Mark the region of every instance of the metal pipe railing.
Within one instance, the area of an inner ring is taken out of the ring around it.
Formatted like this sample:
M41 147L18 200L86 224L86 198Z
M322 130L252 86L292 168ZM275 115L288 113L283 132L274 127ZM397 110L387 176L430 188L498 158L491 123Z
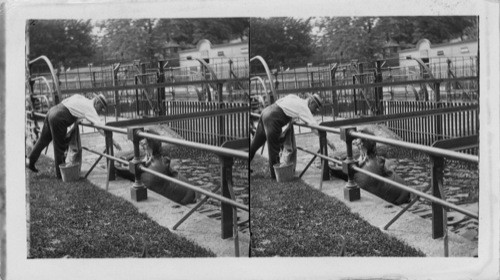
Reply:
M362 173L380 181L387 183L398 188L414 194L418 196L426 199L432 202L439 204L443 206L461 213L473 218L478 219L478 214L459 207L453 204L423 192L419 191L400 183L394 181L382 176L373 173L365 170L357 166L353 165L352 168L356 171Z
M420 191L414 189L403 184L396 182L384 177L371 172L365 170L353 164L352 168L356 171L362 173L378 180L392 185L400 189L402 189L418 196L439 204L443 206L457 211L470 217L478 219L478 214L469 211L461 208L453 204L440 199L438 199L433 196ZM297 149L316 156L325 160L326 160L342 165L343 161L320 154L303 148L298 146Z
M145 132L137 132L137 136L141 137L156 140L163 142L182 146L211 152L221 156L225 156L238 158L243 159L248 159L249 157L248 153L231 149L204 144L192 142L180 139L171 138L167 138L158 135Z
M344 85L326 86L312 87L292 89L286 89L276 90L277 94L290 93L302 93L305 91L311 92L339 90L360 89L378 87L386 87L399 86L413 84L436 83L441 83L454 82L468 80L478 80L478 77L472 76L470 77L451 78L431 79L408 80L402 81L398 81L384 82L364 84L352 84Z
M156 89L160 87L176 87L192 85L199 85L206 84L208 81L177 81L175 82L171 82L157 83L134 85L112 86L93 87L89 88L71 89L66 89L61 91L61 94L67 94L95 92L115 91L116 90L125 90ZM233 78L231 79L219 79L218 81L219 83L238 82L247 82L249 78Z
M166 175L143 166L138 167L143 171L151 174L168 181L174 183L183 187L205 195L206 196L213 198L222 202L238 208L247 212L249 212L249 207L245 205L217 194L210 192L198 187L189 184L185 182Z
M105 153L94 150L87 147L82 147L82 149L95 154L99 155L108 159L116 161L121 163L125 165L127 165L130 163L126 160L124 160L124 159L109 155Z
M431 147L419 144L410 143L399 140L392 139L379 137L371 135L353 131L349 133L353 137L370 140L385 144L416 150L431 155L445 157L465 161L477 163L479 162L479 157L477 156L465 154L454 151Z

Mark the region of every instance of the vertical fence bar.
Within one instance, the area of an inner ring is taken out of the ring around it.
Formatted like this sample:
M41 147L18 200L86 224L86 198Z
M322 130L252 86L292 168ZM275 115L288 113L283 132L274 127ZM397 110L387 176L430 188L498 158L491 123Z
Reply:
M382 115L384 110L383 105L383 87L380 86L375 88L375 93L376 111L377 109L376 115ZM382 69L382 61L378 60L376 62L375 83L379 83L383 82Z
M327 141L327 135L325 131L318 131L319 136L320 152L322 154L325 156L328 156ZM322 169L322 177L321 184L323 180L329 180L330 178L328 161L324 159L321 159Z
M233 159L230 157L224 157L220 156L221 172L221 182L222 194L223 196L231 199L231 193L229 189L230 187L230 182L232 182L232 173ZM234 210L232 206L221 202L221 238L224 239L228 238L233 237L233 212Z
M442 133L443 135L443 122L442 117L444 117L440 114L435 115L435 127L436 139L433 140L435 141L442 140L443 138ZM437 109L441 109L442 105L440 95L440 83L435 83L435 87L436 91L435 90L436 98L436 103Z
M115 111L115 117L116 121L118 121L118 117L119 119L121 113L120 110L120 101L119 92L120 91L116 90L114 92ZM115 68L112 68L112 83L113 87L119 86L118 85L118 76L119 66Z
M136 106L136 116L138 117L140 116L139 101L139 89L135 89ZM138 78L136 75L134 78L134 84L137 85L138 85Z
M134 128L134 129L129 128L127 132L128 139L132 141L134 149L134 157L129 163L129 170L134 174L135 180L131 188L131 196L132 200L139 202L147 199L147 189L141 180L141 171L139 167L141 163L140 156L140 148L139 146L140 138L137 134L138 131L143 131L143 129Z
M113 132L111 131L105 130L105 135L106 153L111 156L114 156L113 143ZM112 181L116 179L115 176L115 172L114 161L109 159L107 159L108 176L107 181Z
M431 189L432 195L438 198L443 199L444 193L442 193L443 185L444 158L435 156L430 156L431 164ZM436 203L432 202L432 234L433 240L444 236L444 208L440 205Z
M161 116L166 115L165 106L166 95L165 91L165 87L161 87L157 89L158 91L158 103L159 115ZM158 63L158 68L159 72L158 77L158 83L164 83L165 81L165 76L164 69L165 61L159 60Z
M343 166L343 172L348 175L348 181L344 189L344 199L351 201L355 201L360 199L360 190L354 180L354 171L351 166L356 163L353 158L353 153L352 144L353 138L350 134L351 131L355 131L357 127L345 127L340 129L341 140L345 141L346 144L347 156L343 163L342 168Z

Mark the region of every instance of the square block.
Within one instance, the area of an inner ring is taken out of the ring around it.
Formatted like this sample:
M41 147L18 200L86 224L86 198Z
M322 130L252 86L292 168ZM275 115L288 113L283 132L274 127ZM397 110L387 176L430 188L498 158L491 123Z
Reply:
M131 187L131 197L133 201L139 202L145 200L147 200L147 188L143 187L135 188L136 187Z
M353 201L360 200L360 188L358 187L353 187L347 188L348 187L344 188L344 198L347 200L352 202Z

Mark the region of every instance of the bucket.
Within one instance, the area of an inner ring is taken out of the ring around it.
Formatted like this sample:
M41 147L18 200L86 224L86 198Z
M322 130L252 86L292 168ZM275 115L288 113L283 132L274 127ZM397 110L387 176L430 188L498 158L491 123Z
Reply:
M67 182L76 181L80 178L80 163L70 163L66 164L63 164L59 165L60 170L63 182Z
M294 165L295 164L291 163L286 165L277 164L273 166L274 168L275 173L277 182L284 182L291 181L294 177Z

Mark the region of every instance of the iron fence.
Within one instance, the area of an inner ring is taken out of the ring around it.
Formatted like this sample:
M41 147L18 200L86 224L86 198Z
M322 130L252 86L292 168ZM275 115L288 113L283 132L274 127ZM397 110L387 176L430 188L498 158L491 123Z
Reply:
M229 103L207 102L175 101L167 101L167 115L175 115L184 114L188 115L196 113L205 112L203 117L173 121L169 123L170 128L180 134L184 139L195 142L216 145L221 145L224 141L242 139L249 137L249 127L250 123L249 114L249 103ZM223 115L218 114L218 110L233 109L232 113L228 113Z
M432 145L435 141L440 140L464 137L479 134L479 108L475 106L469 109L454 110L448 113L443 114L439 119L432 116L425 116L406 119L393 120L385 122L388 127L405 141L413 143L417 143L425 145ZM408 101L384 101L385 115L389 115L430 110L434 109L459 108L468 105L474 105L474 103L466 102L442 102ZM477 149L467 149L467 153L479 154Z

